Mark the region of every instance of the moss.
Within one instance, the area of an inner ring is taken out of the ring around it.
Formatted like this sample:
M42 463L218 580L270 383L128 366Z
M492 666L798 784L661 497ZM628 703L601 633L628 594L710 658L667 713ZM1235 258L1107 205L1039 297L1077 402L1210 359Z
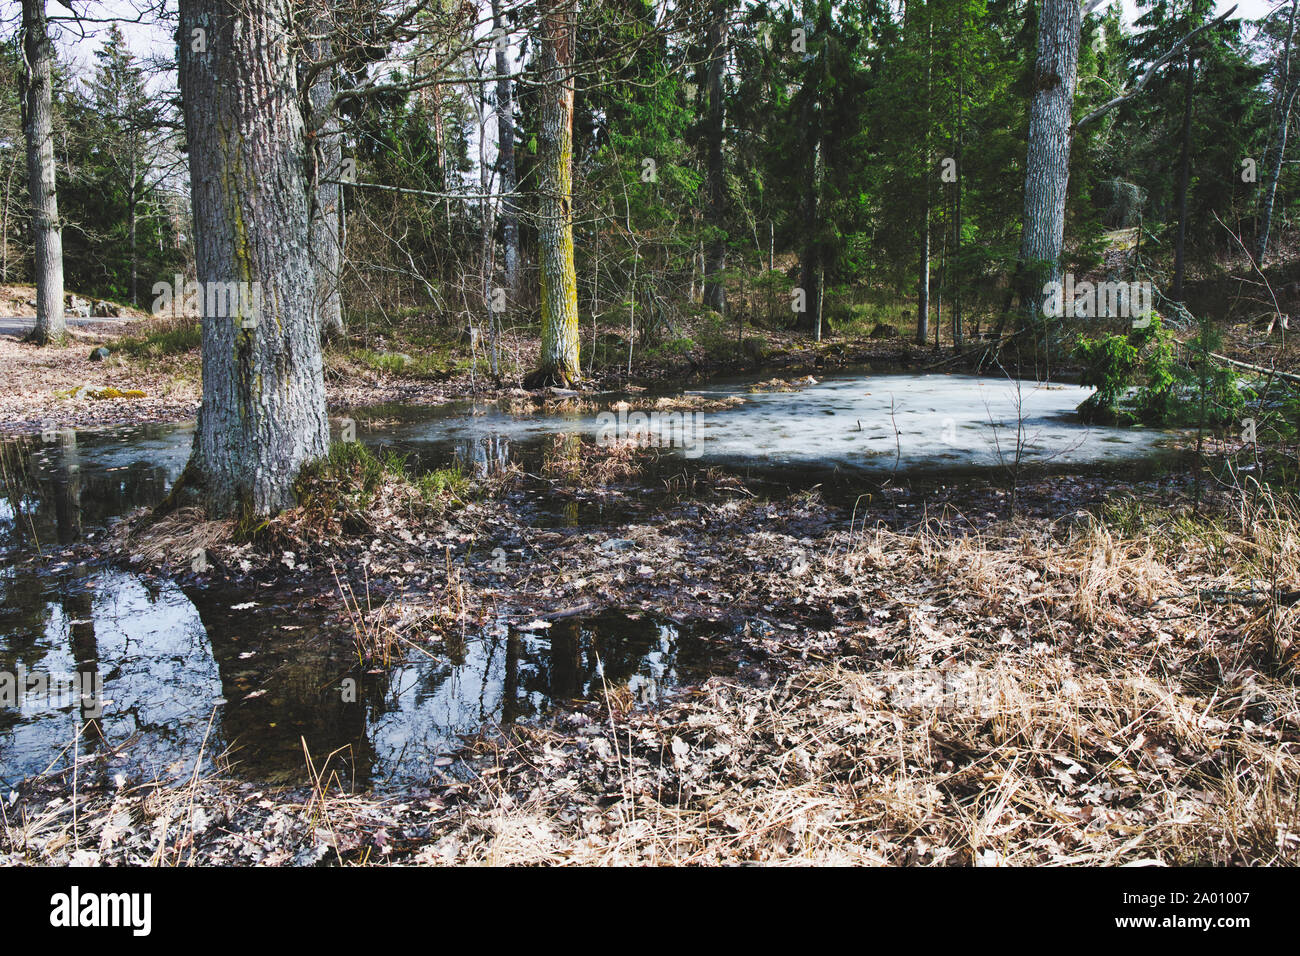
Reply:
M365 525L365 513L372 508L380 497L392 495L404 488L414 491L417 498L428 504L444 503L445 499L457 497L468 489L469 479L457 468L444 468L412 476L406 458L392 451L376 453L360 442L341 442L332 444L328 456L305 466L295 485L302 520L309 523L316 519L327 526L338 519L345 530L358 530Z
M75 400L82 398L88 398L96 400L135 399L147 397L147 393L138 389L121 389L112 386L96 389L83 386L78 386L68 389L54 391L55 398Z

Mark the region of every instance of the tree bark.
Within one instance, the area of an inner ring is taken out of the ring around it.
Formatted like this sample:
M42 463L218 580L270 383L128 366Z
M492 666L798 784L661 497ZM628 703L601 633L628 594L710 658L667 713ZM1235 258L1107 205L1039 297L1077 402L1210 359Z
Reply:
M294 503L293 484L303 465L328 453L329 437L310 245L310 205L304 123L289 35L289 0L180 0L179 69L190 171L197 276L206 300L202 322L202 403L187 480L199 485L210 514L269 515ZM238 283L249 299L215 304L213 290Z
M720 1L713 4L707 33L709 58L707 67L708 113L706 132L707 166L707 220L714 233L707 246L703 300L707 307L721 314L726 314L726 292L721 276L726 268L727 247L724 223L727 202L723 158L724 121L723 82L727 37L725 7Z
M928 339L930 296L929 292L930 278L930 201L927 162L922 168L926 170L926 177L922 187L923 191L922 214L919 261L918 266L918 293L917 324L915 340L918 345L926 346Z
M922 109L922 127L920 133L920 170L922 200L919 251L917 324L915 340L917 344L923 346L927 345L930 301L930 260L931 254L930 215L931 211L930 194L930 178L932 174L929 137L930 131L930 91L931 81L930 62L932 51L932 16L927 4L925 11L927 23L926 59Z
M310 114L307 119L313 145L313 160L309 167L313 178L313 195L310 225L310 246L316 278L316 310L321 333L326 336L340 336L344 331L340 286L342 265L341 222L341 182L343 175L342 136L340 120L333 101L335 94L334 70L330 69L320 74L308 92ZM307 45L307 55L315 61L330 57L332 46L328 39L313 39ZM314 36L322 36L331 26L327 15L317 13L310 21L309 30Z
M1018 280L1026 325L1037 326L1043 314L1044 283L1059 280L1071 142L1071 122L1082 17L1078 0L1043 0L1038 27L1038 45L1034 76L1034 91L1030 109L1022 239Z
M954 346L959 354L964 346L964 333L961 296L962 272L960 256L962 245L962 191L964 116L964 85L962 76L959 72L957 91L957 115L954 159L956 160L957 178L954 186L953 261L952 318Z
M1287 140L1291 108L1300 86L1295 83L1291 76L1291 51L1293 43L1300 0L1293 0L1288 21L1287 37L1283 49L1280 78L1275 99L1275 128L1269 175L1262 199L1256 256L1258 265L1263 266L1267 254L1275 195L1282 168Z
M822 97L826 65L826 51L824 43L809 73L805 88L811 88L811 95L805 100L802 117L807 147L807 183L804 201L804 245L801 257L800 288L804 289L806 309L798 322L801 328L814 334L817 341L821 341L821 323L823 312L824 278L824 251L822 247L822 199L824 170Z
M572 223L572 138L574 105L572 0L538 0L541 22L538 156L539 164L539 210L538 235L541 295L542 340L539 367L528 379L531 385L547 384L572 385L580 381L578 311Z
M516 197L517 179L515 156L515 135L512 88L506 43L502 40L497 47L495 57L497 76L496 110L497 114L498 154L502 200L501 211L504 248L504 273L507 301L513 303L518 295L520 280L519 210ZM492 0L494 26L500 37L505 37L505 23L500 11L500 0Z
M137 210L139 202L138 191L137 156L134 148L129 163L128 206L128 228L130 252L130 298L133 306L138 307L139 302L138 295L139 262L138 247Z
M1171 300L1181 303L1184 298L1185 248L1190 172L1190 146L1195 74L1195 57L1189 48L1187 56L1187 69L1185 82L1184 111L1181 135L1181 153L1178 192L1178 223L1175 242L1174 271L1172 285Z
M820 280L824 273L820 245L820 206L822 162L820 124L820 109L814 106L808 128L810 143L810 165L804 212L806 225L806 232L801 260L800 284L805 293L805 312L801 315L799 323L802 329L813 333L819 342L821 335L820 326L824 285Z
M1282 114L1276 132L1272 159L1260 214L1261 223L1257 249L1257 262L1262 268L1267 254L1271 229L1271 222L1278 183L1280 179L1288 137L1289 117L1295 98L1300 89L1300 85L1293 85L1283 107Z
M53 143L52 69L53 50L49 35L44 0L22 0L23 50L26 63L24 74L23 105L29 188L34 239L34 279L36 287L37 317L30 339L38 344L59 343L66 337L61 229L57 205L56 172Z

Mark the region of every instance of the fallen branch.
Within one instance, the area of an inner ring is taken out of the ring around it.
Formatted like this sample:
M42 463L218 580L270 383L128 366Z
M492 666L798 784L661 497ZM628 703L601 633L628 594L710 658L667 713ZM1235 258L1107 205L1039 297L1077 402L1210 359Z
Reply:
M1242 591L1231 591L1211 589L1198 589L1195 593L1196 597L1218 604L1235 604L1247 606L1253 606L1265 603L1271 600L1280 605L1293 605L1300 602L1300 590L1284 591L1265 591L1257 589Z
M1276 377L1293 383L1300 384L1300 375L1280 371L1273 369L1252 364L1228 357L1219 353L1209 352L1210 357L1227 364L1260 374Z
M515 615L512 619L512 623L519 623L533 620L556 621L586 614L594 610L599 606L594 602L583 602L583 603L561 610L523 615Z

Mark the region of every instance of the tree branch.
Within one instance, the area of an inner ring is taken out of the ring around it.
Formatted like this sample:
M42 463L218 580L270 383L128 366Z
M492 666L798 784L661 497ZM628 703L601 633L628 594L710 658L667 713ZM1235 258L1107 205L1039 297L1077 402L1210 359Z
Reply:
M1108 111L1132 98L1147 85L1159 69L1176 55L1195 37L1202 32L1225 21L1237 9L1236 4L1221 15L1197 28L1185 36L1146 71L1130 91L1114 98L1090 112L1073 125L1072 129L1076 131L1095 120Z

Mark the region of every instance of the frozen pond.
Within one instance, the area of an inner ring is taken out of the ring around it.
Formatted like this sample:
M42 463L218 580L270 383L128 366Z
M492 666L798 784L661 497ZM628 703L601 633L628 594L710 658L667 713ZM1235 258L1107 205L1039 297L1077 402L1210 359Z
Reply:
M1084 425L1074 411L1093 391L1087 387L938 374L926 375L837 376L794 391L752 391L747 385L718 385L684 393L687 398L740 400L740 404L711 411L660 411L653 397L632 396L619 409L559 414L514 415L491 405L413 412L395 424L362 435L435 459L454 452L481 466L507 459L557 431L604 439L643 440L681 458L747 469L825 469L865 473L930 474L1007 467L1016 464L1082 466L1138 461L1159 454L1164 432Z

